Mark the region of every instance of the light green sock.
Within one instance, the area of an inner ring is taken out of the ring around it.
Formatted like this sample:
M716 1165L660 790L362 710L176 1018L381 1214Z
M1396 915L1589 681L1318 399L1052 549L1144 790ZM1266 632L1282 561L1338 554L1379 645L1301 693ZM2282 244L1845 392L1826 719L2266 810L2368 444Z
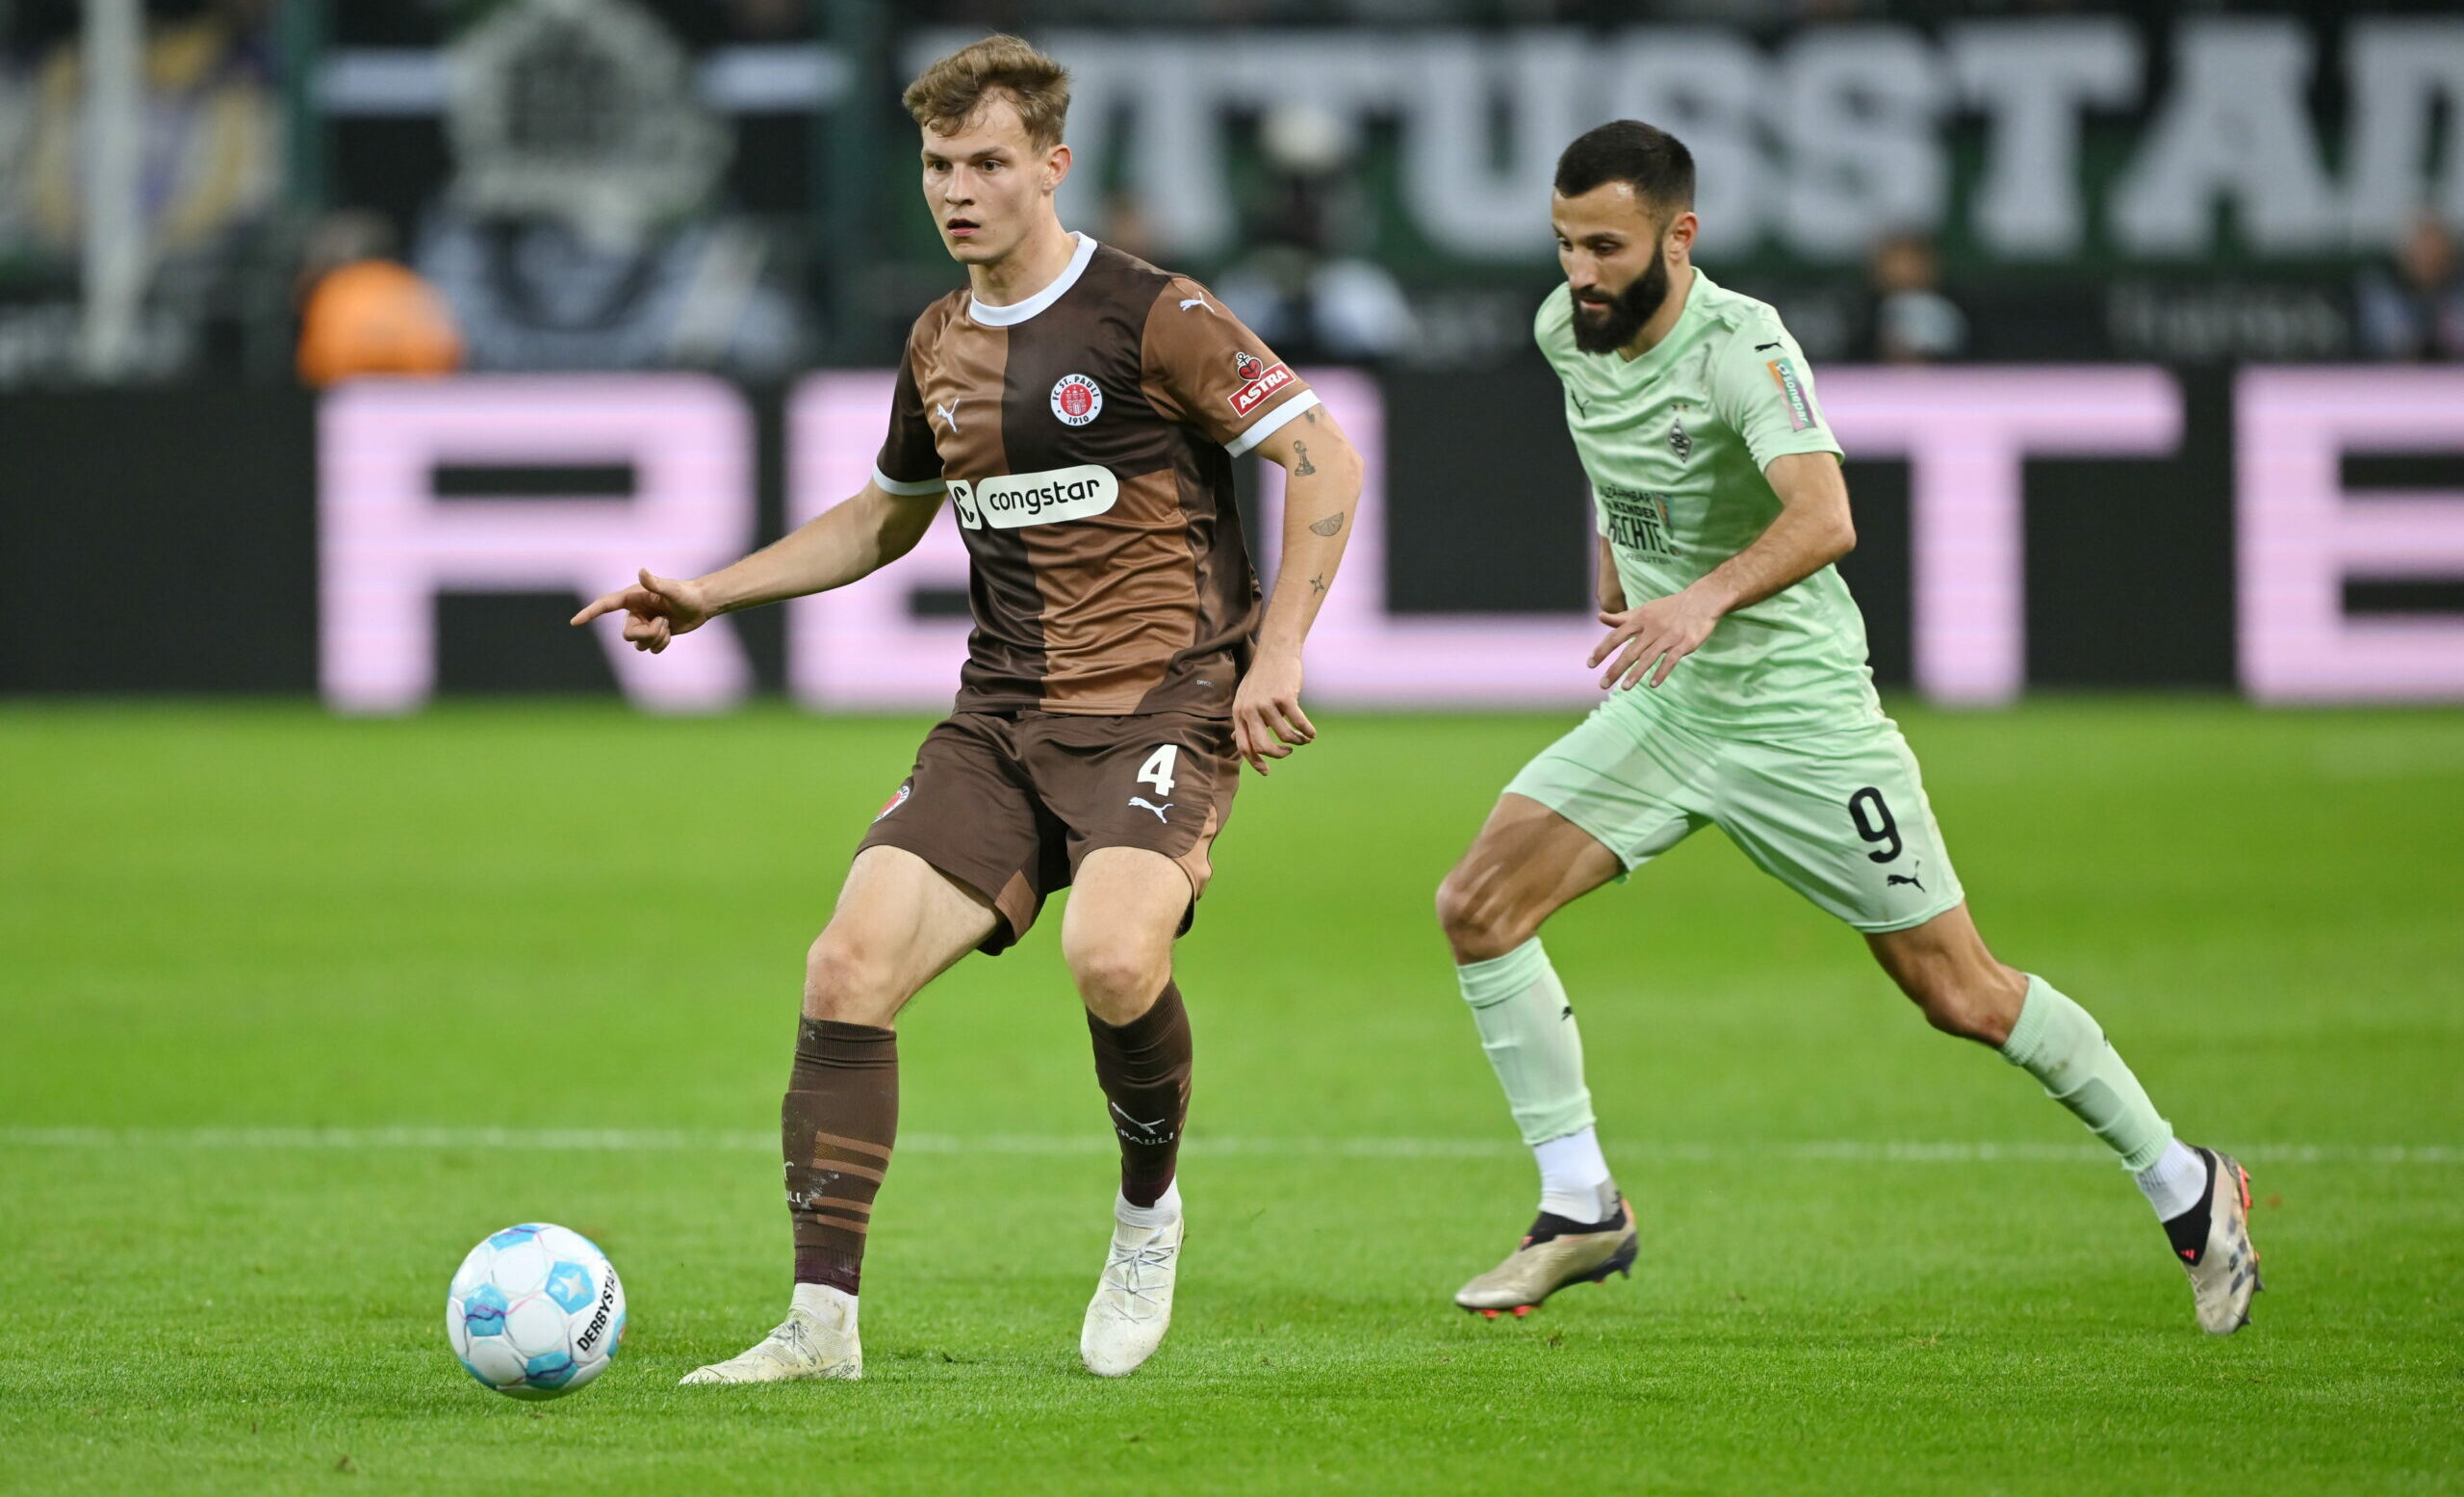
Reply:
M1458 979L1480 1034L1483 1047L1502 1086L1525 1143L1533 1146L1590 1127L1595 1122L1589 1094L1583 1079L1581 1045L1570 1004L1539 939L1535 938L1499 958L1458 966Z
M2040 977L2030 974L2022 1010L1999 1053L2041 1082L2047 1095L2063 1104L2119 1155L2123 1166L2137 1173L2155 1163L2174 1137L2169 1123L2157 1112L2141 1083L2104 1036L2094 1020L2081 1007Z

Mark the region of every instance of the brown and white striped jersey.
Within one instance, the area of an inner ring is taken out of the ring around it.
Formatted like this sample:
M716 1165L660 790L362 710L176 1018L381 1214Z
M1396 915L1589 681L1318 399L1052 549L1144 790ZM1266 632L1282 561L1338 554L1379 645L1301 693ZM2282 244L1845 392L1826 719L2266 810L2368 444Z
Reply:
M970 555L973 629L958 710L1030 709L1061 713L1120 715L1174 710L1227 717L1238 679L1250 660L1260 599L1235 503L1231 461L1318 401L1317 395L1202 287L1081 235L1068 268L1046 289L1015 304L986 306L962 290L933 304L914 323L874 479L888 493L914 496L948 490Z

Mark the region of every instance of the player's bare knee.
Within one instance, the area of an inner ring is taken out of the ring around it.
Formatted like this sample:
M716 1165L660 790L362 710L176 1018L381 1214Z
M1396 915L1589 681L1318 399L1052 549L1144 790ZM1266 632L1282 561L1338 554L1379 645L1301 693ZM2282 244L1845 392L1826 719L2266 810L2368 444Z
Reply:
M1969 986L1969 1037L1998 1048L2006 1042L2015 1027L2026 998L2030 979L2024 973L1989 958L1983 972Z
M1947 963L1925 963L1899 976L1900 985L1933 1027L1943 1033L1998 1047L2007 1039L2016 1016L2016 1007L2006 1003L1997 984L1980 979L1981 974L1956 972Z
M1458 964L1488 960L1504 955L1529 939L1532 932L1496 879L1482 877L1466 863L1449 874L1440 886L1435 899L1439 921Z
M1978 1039L1982 1038L1976 1031L1974 1011L1964 1003L1956 991L1927 994L1917 999L1919 1008L1929 1024L1939 1032L1958 1038Z
M1140 939L1115 936L1089 939L1065 945L1065 956L1076 985L1089 1010L1108 1022L1123 1022L1144 1011L1170 978L1170 946Z
M809 1019L874 1025L887 1025L900 1003L888 964L867 957L857 943L825 930L808 950L804 983L803 1014Z
M1435 913L1441 928L1451 942L1469 915L1469 895L1458 881L1459 869L1448 873L1437 887L1434 897Z

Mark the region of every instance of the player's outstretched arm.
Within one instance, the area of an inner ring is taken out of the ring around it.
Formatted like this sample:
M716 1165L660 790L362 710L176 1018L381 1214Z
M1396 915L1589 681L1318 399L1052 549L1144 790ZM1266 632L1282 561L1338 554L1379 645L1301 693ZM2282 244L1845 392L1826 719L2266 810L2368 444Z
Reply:
M922 537L942 502L942 495L898 496L869 481L864 489L767 548L698 580L663 579L642 569L636 583L598 598L570 621L577 626L620 609L627 614L623 637L640 651L661 652L675 635L687 632L716 615L846 585L909 553Z
M1629 690L1648 675L1653 687L1662 684L1681 659L1700 646L1725 613L1768 598L1845 555L1856 544L1847 490L1837 458L1828 452L1776 456L1764 471L1783 509L1759 536L1739 553L1680 592L1619 610L1604 605L1599 619L1611 629L1589 659L1595 669L1615 655L1600 684Z
M1234 723L1239 753L1261 775L1268 773L1267 761L1288 757L1294 747L1313 740L1317 733L1300 707L1302 643L1333 581L1348 541L1362 484L1361 458L1323 406L1305 411L1270 436L1256 450L1286 470L1283 531L1276 583L1261 627L1256 658L1235 695Z

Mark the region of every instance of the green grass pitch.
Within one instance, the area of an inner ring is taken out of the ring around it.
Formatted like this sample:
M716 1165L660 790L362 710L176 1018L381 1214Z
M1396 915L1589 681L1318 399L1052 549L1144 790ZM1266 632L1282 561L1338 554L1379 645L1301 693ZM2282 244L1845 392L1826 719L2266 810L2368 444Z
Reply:
M1562 1492L2429 1492L2464 1485L2464 713L2266 713L2225 704L2083 702L1906 720L1983 928L2006 959L2042 971L2096 1013L2186 1136L2239 1148L2254 1169L2270 1290L2242 1336L2205 1339L2147 1208L2079 1126L1994 1056L1930 1033L1845 933L1707 835L1553 924L1550 946L1581 1012L1604 1141L1645 1226L1634 1278L1570 1292L1524 1324L1475 1321L1447 1301L1526 1224L1534 1191L1428 914L1432 887L1510 772L1568 719L1324 716L1322 741L1243 793L1181 969L1199 1042L1183 1290L1170 1340L1135 1379L1105 1383L1077 1369L1074 1338L1107 1229L1112 1147L1049 918L1016 953L961 964L905 1020L904 1121L865 1278L866 1382L680 1391L678 1376L761 1334L783 1306L787 1245L771 1141L804 949L923 725L755 711L712 721L651 721L598 705L462 705L403 721L335 722L307 708L8 707L0 739L0 1489L33 1491ZM449 1270L487 1230L530 1218L571 1224L609 1250L631 1296L629 1343L598 1385L546 1407L491 1396L453 1365L440 1322Z

